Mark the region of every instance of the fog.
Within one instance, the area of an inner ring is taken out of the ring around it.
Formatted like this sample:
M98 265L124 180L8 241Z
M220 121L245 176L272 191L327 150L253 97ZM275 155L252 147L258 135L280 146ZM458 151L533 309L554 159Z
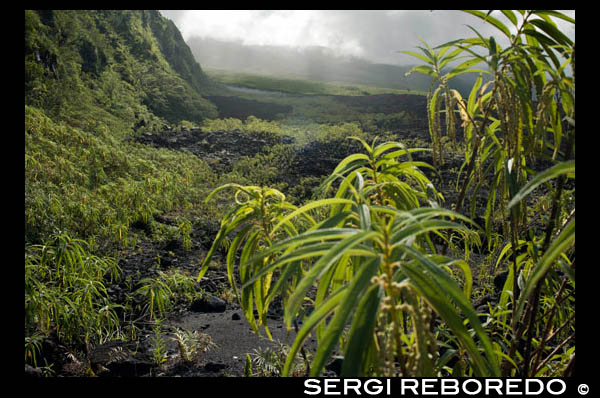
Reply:
M371 69L369 76L373 77L373 68L367 64L386 64L389 73L391 66L410 65L421 63L419 59L397 52L401 50L419 51L415 46L422 46L421 39L433 47L452 40L476 36L469 26L486 37L493 35L500 46L508 44L507 38L494 27L469 14L454 10L226 10L161 10L162 14L176 24L202 68L213 68L244 72L293 75L322 79L334 74L337 80L353 80L367 69ZM558 27L573 40L575 35L574 25L561 20L555 19ZM497 10L491 14L511 28L511 23ZM561 11L574 18L575 11ZM395 71L403 74L408 69L404 67Z
M414 63L412 58L395 52L399 50L411 50L420 44L419 37L432 45L438 45L448 41L474 35L467 25L477 29L485 38L494 34L501 45L504 40L498 30L475 17L460 11L450 10L242 10L161 10L162 14L173 21L177 25L186 41L192 37L209 38L225 41L235 41L247 45L266 45L300 47L321 46L329 49L336 54L359 56L377 63L401 64ZM557 19L557 24L569 37L574 38L575 31L573 25ZM492 15L504 22L509 26L513 26L500 12L494 11ZM573 18L575 11L562 11Z
M399 64L415 63L411 57L397 53L398 50L412 50L416 45L420 45L419 37L433 45L437 45L449 40L472 35L471 31L463 24L470 24L484 34L489 35L493 29L467 14L456 11L364 11L287 10L277 11L230 10L200 10L178 11L163 10L161 13L175 22L186 41L194 37L204 39L208 38L224 42L234 42L245 45L283 46L299 49L310 47L319 47L326 48L334 55L360 57L376 63Z

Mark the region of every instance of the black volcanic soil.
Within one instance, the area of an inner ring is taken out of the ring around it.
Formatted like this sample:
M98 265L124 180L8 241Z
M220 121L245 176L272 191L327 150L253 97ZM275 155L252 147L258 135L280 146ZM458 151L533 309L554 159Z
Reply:
M216 172L229 172L233 164L243 156L252 156L263 151L266 147L281 143L286 144L293 142L293 137L280 137L269 133L243 134L238 131L226 131L204 132L199 129L178 131L166 131L155 133L142 133L133 139L138 142L156 147L190 152L206 161Z
M207 96L206 98L217 106L219 114L219 118L236 118L244 120L251 115L264 120L275 120L280 119L287 114L291 113L293 109L291 106L264 102L232 96Z
M395 113L403 111L413 115L426 115L427 100L426 96L413 94L376 94L378 95L358 96L334 96L333 98L339 102L357 109L365 113Z
M381 94L362 96L330 95L319 94L286 94L293 97L326 97L352 108L353 113L380 113L387 114L405 112L415 117L426 119L427 98L423 95L409 94ZM294 111L292 106L232 96L207 96L206 98L217 106L219 118L237 118L243 120L252 115L264 120L280 120Z

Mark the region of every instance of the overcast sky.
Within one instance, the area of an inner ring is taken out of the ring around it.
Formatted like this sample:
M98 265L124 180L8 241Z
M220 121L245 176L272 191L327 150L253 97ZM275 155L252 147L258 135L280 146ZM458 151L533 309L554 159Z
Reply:
M195 36L259 45L322 46L332 49L337 53L364 57L374 62L395 64L418 63L416 58L397 53L398 50L415 50L415 46L420 45L419 37L432 46L456 39L470 37L475 35L466 25L470 25L486 37L494 35L502 46L502 33L475 17L459 11L445 10L296 10L160 10L164 16L174 21L182 33L185 40ZM573 39L575 35L574 25L560 20L556 20L563 32ZM494 15L508 26L513 26L501 15L494 11ZM562 11L574 19L575 11Z

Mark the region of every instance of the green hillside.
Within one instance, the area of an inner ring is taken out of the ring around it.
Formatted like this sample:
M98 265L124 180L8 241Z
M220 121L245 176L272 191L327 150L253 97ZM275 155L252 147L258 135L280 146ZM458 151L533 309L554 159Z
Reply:
M202 97L215 88L195 60L174 24L156 11L62 11L25 11L25 104L43 109L48 115L82 127L104 122L111 130L128 130L139 124L158 123L160 119L174 124L180 120L200 121L216 115L215 106Z
M374 85L361 84L356 81L352 82L344 82L332 80L310 80L306 78L289 78L277 76L234 72L224 70L212 69L206 68L206 73L215 80L225 84L259 90L268 90L285 93L309 95L347 95L351 96L364 95L372 95L388 93L397 94L416 94L427 95L426 90L421 91L408 89L392 88L392 84L381 87Z
M291 48L283 46L249 45L210 38L192 36L187 41L196 59L207 69L219 70L219 75L237 74L239 79L244 79L243 74L265 76L273 79L278 78L290 80L306 79L312 82L309 87L301 87L311 92L315 90L322 91L324 83L337 82L341 85L358 85L385 90L406 90L412 92L428 92L432 81L431 77L417 73L406 74L412 69L412 65L396 65L373 63L366 59L338 56L321 47ZM458 75L449 85L466 97L477 76L476 74Z
M218 92L217 85L208 78L194 59L175 25L155 11L26 11L25 16L25 244L39 244L59 233L94 241L103 248L128 244L127 235L131 224L141 221L150 223L154 215L189 207L216 177L203 159L184 153L157 149L135 143L130 138L143 131L163 131L170 125L197 123L217 116L216 106L202 96Z

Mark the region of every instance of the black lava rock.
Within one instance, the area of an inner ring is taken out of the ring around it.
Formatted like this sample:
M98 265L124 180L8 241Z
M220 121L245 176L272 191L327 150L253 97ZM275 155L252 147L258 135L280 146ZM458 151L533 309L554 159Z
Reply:
M31 365L25 364L25 377L39 377L39 378L43 377L43 373L41 369L32 367Z
M226 302L214 296L206 294L200 298L193 301L189 309L194 312L202 312L206 313L219 312L224 312L226 309Z
M218 372L228 367L226 364L217 363L209 362L204 366L204 370L208 372Z
M341 373L343 361L343 359L339 358L335 359L325 366L325 369L336 374L338 377Z
M495 291L498 295L501 292L503 288L509 273L508 271L503 271L505 272L500 273L495 276L493 282L495 287Z

